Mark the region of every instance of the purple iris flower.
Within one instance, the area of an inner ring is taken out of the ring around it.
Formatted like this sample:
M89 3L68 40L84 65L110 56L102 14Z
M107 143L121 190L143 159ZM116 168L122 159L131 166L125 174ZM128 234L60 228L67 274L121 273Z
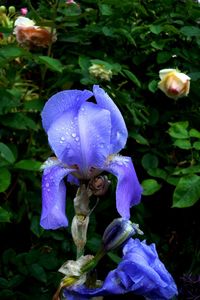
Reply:
M125 146L128 134L124 120L119 110L107 93L97 85L94 85L93 92L86 90L69 90L60 92L51 97L46 103L42 112L42 124L48 136L48 140L51 147L57 158L49 158L44 167L44 171L42 181L42 205L41 226L46 229L55 229L68 225L68 221L65 214L66 192L66 188L64 178L71 182L77 182L77 178L79 179L88 180L98 175L103 171L109 172L115 175L118 180L116 194L116 204L119 214L124 218L129 218L130 214L130 207L139 203L142 190L137 178L131 158L118 155L117 153ZM95 102L88 101L93 95L95 99Z
M157 300L171 299L178 294L176 285L172 277L163 264L159 259L155 246L155 244L147 245L145 240L141 242L139 239L133 239L131 238L125 245L123 249L123 257L117 268L114 270L109 272L102 286L98 288L88 288L83 285L76 285L69 287L64 290L64 294L69 300L88 299L98 296L104 296L114 294L123 294L133 292L134 294L144 296L146 299Z

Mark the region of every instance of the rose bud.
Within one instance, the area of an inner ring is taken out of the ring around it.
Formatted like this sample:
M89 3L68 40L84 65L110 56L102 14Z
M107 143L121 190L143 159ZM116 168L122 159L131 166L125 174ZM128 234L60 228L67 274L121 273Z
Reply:
M183 73L175 69L164 69L159 71L159 76L161 80L158 84L158 87L170 98L177 99L188 95L190 87L190 77Z

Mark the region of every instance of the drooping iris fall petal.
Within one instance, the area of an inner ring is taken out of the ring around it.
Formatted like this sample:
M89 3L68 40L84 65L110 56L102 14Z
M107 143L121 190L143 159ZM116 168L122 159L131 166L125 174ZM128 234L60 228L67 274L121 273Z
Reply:
M40 223L43 228L48 229L56 229L60 227L66 227L68 224L68 222L65 211L66 203L66 187L63 179L67 175L74 170L64 168L57 165L58 166L53 166L45 169L43 174L42 183L42 199L43 197L42 206L42 212L41 219Z
M118 213L125 219L130 219L130 208L134 205L138 204L140 202L141 198L142 189L137 177L131 158L118 155L112 155L109 163L105 169L106 170L116 176L118 181L117 180L116 199L116 205Z

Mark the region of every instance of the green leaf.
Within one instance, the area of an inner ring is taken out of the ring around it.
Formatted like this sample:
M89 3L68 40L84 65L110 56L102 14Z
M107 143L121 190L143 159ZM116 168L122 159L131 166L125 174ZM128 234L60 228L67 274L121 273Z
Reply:
M111 7L109 5L105 4L99 4L99 8L102 15L105 16L111 16L113 12Z
M12 288L19 286L24 280L26 278L23 276L18 274L14 276L9 280L9 287Z
M164 181L167 177L167 172L165 170L158 168L154 168L152 169L148 169L147 172L150 176L164 179Z
M155 93L157 91L158 87L158 81L154 80L152 80L148 85L148 89L153 93Z
M171 137L179 139L185 139L189 137L189 133L187 129L189 125L189 122L187 121L182 121L184 122L169 123L171 127L169 128L168 132Z
M9 186L11 182L11 175L9 171L7 170L9 169L4 168L0 168L0 192L2 192L6 191Z
M161 187L161 186L156 180L152 179L146 179L148 180L144 180L141 185L142 185L143 189L143 190L142 194L146 196L151 195L158 191Z
M12 164L13 162L14 164L15 158L12 152L8 146L3 143L0 142L0 156L7 161Z
M193 148L197 150L200 150L200 141L195 142L193 144Z
M145 167L143 168L147 170L149 169L153 169L157 168L158 164L158 159L155 155L151 154L147 153L149 154L145 154L142 159L142 166Z
M54 255L56 254L50 253L42 253L39 258L39 262L41 266L48 270L54 270L59 267L59 262L58 258Z
M164 63L170 60L171 56L171 52L163 51L161 52L159 52L157 56L157 63L159 64Z
M8 45L3 47L0 49L0 56L2 56L7 59L12 59L17 57L21 57L26 55L30 55L28 51L27 51L21 47L17 47L13 45L12 46Z
M0 288L3 289L10 287L9 286L9 281L5 279L2 277L0 277Z
M161 33L159 32L162 32L163 28L161 25L157 25L151 24L153 25L149 25L151 26L149 27L151 32L157 35Z
M192 148L192 146L190 142L190 140L184 139L177 139L174 143L174 145L178 147L179 148L188 150Z
M129 134L129 136L136 140L137 143L144 145L149 145L149 144L148 140L138 133L133 131L130 131Z
M62 73L63 70L63 66L59 60L46 56L38 56L34 59L39 63L44 64L50 69L53 71L54 71Z
M196 166L192 166L185 168L179 168L175 169L175 171L171 174L174 175L183 175L196 173L200 173L200 165L194 165Z
M14 165L15 168L20 169L31 171L40 171L40 168L42 164L41 162L33 160L22 160L18 162Z
M33 264L29 267L31 275L38 280L45 283L47 282L47 278L46 273L43 268L43 266L42 268L39 264L35 263L36 264Z
M10 222L11 214L10 212L1 207L0 208L0 222Z
M36 124L33 120L22 113L14 113L12 114L6 115L6 117L4 118L2 118L1 123L5 126L11 127L11 128L23 130L25 129L29 129L36 130L37 128Z
M123 69L123 74L124 72L126 76L135 84L137 85L135 86L141 87L141 84L137 77L130 71L125 69Z
M189 37L196 36L200 36L200 29L198 27L192 26L183 26L180 30L181 33Z
M160 41L155 41L151 42L151 46L156 49L161 50L163 49L165 45L165 41L163 40L158 40Z
M31 230L37 237L41 237L41 236L44 231L43 229L40 225L40 217L38 216L33 216L31 219Z
M200 196L200 176L199 176L195 174L192 174L185 176L180 179L177 185L173 195L173 207L183 208L192 206L193 205L199 200Z
M193 137L200 138L200 131L197 130L192 128L189 132L190 137Z

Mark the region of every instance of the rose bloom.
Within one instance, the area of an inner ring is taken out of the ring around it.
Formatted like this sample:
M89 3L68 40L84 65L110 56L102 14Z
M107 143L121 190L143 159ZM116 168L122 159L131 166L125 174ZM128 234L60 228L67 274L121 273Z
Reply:
M183 73L175 69L164 69L159 71L159 76L161 80L158 84L158 87L170 98L177 99L188 95L190 87L190 77Z
M48 47L50 43L55 41L56 40L56 36L49 31L49 29L40 27L39 26L35 26L35 22L25 17L21 16L16 19L16 20L14 24L15 27L13 32L16 36L18 43L27 46L31 47L35 46L42 47Z

